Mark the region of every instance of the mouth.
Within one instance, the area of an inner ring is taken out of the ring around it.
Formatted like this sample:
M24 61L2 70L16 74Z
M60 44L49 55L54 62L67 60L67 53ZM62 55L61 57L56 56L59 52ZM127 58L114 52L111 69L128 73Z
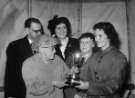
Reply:
M88 49L87 48L83 48L82 51L87 51Z
M102 42L97 42L97 44L100 44Z

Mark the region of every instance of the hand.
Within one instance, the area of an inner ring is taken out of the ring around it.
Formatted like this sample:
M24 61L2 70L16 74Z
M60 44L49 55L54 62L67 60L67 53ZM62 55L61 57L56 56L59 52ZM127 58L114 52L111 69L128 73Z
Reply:
M74 98L81 98L83 97L77 94L76 95L75 93Z
M48 93L50 96L54 91L55 90L53 86L49 86L51 87L47 87L49 88L47 89L38 90L30 91L30 95L31 94L34 96L39 96L44 95Z
M128 98L135 98L135 95L134 94L132 94L128 96L130 97Z
M66 81L52 81L52 85L56 87L61 88L65 86L66 86L68 85L64 82Z
M135 90L131 90L131 95L130 93L129 98L135 98ZM128 95L127 93L126 97ZM129 93L129 92L128 91L128 93Z
M53 90L53 86L49 84L45 81L42 81L37 79L37 80L32 83L28 89L30 90L28 90L30 93L31 94L34 96L40 96L50 92Z
M48 94L51 95L55 90L54 86L51 86L49 90L48 88Z
M75 73L79 73L79 68L75 66L73 66L70 71L71 74Z
M77 88L83 90L85 90L89 88L89 83L88 82L80 81L74 81L74 83L79 83L81 85L74 86Z
M135 89L131 90L131 94L135 95L135 90L133 90Z

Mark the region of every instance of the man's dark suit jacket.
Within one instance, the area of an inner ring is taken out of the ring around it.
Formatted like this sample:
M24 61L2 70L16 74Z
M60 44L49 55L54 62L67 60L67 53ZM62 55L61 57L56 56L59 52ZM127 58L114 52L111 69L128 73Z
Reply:
M6 52L7 60L6 64L5 77L5 89L4 87L5 91L5 96L15 97L20 98L25 98L26 92L26 90L24 82L22 78L22 64L28 57L32 56L32 50L28 41L27 36L23 38L12 42L8 45Z

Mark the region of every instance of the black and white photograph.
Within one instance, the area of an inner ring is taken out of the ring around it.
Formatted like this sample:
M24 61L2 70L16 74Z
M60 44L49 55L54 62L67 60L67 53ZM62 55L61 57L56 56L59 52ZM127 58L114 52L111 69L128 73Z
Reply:
M135 0L0 0L0 98L135 98L135 36Z

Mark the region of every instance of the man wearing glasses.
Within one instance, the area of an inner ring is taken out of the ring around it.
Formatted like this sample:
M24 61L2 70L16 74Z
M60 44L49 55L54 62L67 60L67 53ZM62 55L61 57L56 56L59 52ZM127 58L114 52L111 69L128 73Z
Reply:
M8 45L6 52L7 59L6 63L5 80L5 84L4 88L5 92L5 98L25 98L26 93L26 89L22 76L21 72L22 68L22 65L24 61L25 60L29 57L33 55L33 53L31 45L37 38L38 37L44 34L43 28L41 23L39 19L31 17L27 19L26 18L24 25L25 31L27 35L25 37L12 42Z

